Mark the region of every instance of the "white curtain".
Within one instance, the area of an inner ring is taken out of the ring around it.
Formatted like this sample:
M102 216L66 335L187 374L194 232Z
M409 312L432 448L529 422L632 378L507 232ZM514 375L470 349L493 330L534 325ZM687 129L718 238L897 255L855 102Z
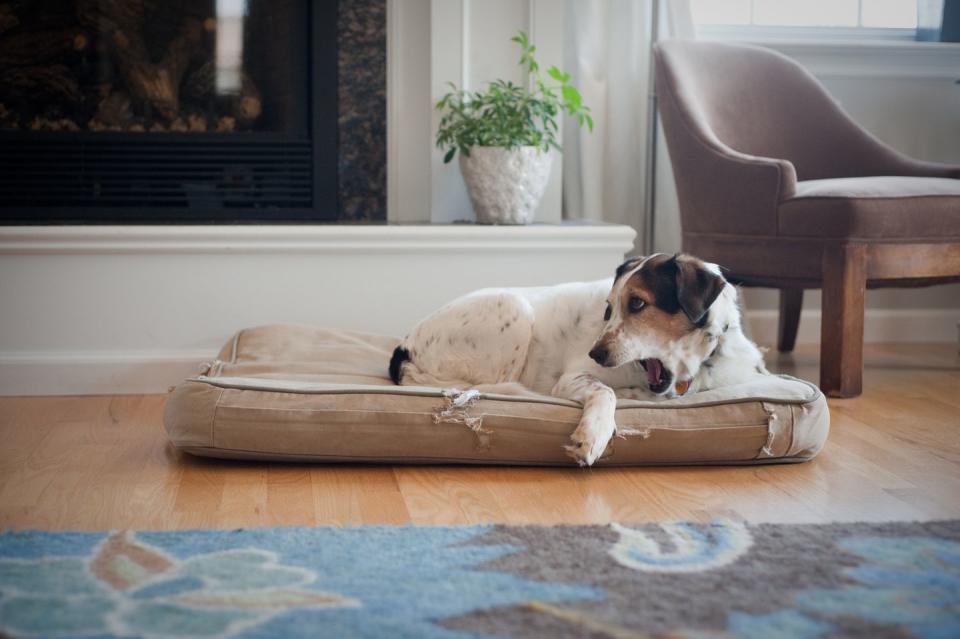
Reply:
M581 218L630 225L638 231L637 250L643 249L647 227L645 183L649 142L648 120L653 82L650 72L651 50L655 31L652 27L653 0L567 0L564 68L571 73L574 84L581 90L585 103L592 108L595 124L593 133L577 127L572 120L565 121L564 138L563 209L565 218ZM657 191L656 247L679 239L676 200L668 158L661 144L657 159ZM694 32L688 0L659 0L657 38L692 37Z

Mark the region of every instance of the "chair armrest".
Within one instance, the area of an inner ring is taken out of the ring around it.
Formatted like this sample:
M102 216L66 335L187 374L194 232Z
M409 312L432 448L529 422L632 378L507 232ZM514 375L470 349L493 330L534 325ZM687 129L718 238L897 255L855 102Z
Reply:
M796 189L797 177L795 167L789 160L751 155L733 149L716 139L716 152L727 161L755 167L760 166L776 169L779 177L778 184L778 193L780 201L794 196Z
M699 115L684 107L674 94L675 87L670 85L662 73L658 73L658 105L668 145L681 212L683 233L716 233L775 237L777 229L777 210L779 202L795 195L797 177L794 165L787 160L750 155L733 149L721 141Z

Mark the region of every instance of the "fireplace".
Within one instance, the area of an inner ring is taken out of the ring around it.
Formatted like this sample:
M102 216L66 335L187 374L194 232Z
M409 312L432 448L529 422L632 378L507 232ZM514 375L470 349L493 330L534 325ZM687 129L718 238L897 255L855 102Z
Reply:
M17 0L0 3L0 224L92 223L96 224L373 221L384 219L385 29L384 0L342 0L338 2L299 0Z

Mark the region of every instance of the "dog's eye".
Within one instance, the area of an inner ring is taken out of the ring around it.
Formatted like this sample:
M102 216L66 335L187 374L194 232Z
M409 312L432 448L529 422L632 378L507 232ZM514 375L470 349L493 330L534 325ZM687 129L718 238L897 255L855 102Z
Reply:
M645 305L644 300L636 296L631 296L628 301L628 310L632 313L636 313L640 311Z
M609 321L612 313L612 309L609 303L608 302L604 313L604 321Z

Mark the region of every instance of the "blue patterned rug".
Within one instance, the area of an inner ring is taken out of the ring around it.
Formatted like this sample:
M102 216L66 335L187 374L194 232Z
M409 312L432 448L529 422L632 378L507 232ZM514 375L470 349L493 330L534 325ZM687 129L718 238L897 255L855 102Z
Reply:
M512 527L508 526L438 527L285 528L252 530L91 533L8 532L0 535L0 635L17 637L436 637L517 636L747 638L889 637L960 638L960 522L810 525L750 525L718 520L710 524L671 523L625 526Z

